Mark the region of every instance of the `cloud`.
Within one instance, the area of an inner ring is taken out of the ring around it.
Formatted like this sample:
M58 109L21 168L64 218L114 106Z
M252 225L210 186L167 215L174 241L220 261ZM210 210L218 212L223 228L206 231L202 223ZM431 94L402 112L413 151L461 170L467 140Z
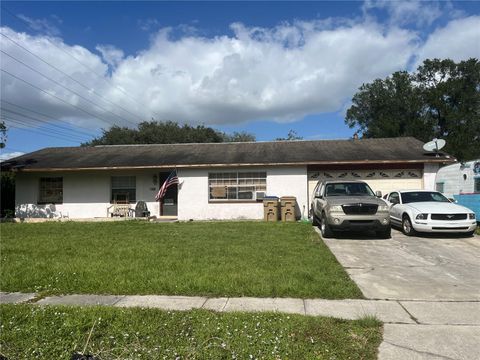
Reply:
M402 0L404 1L380 0L366 0L363 5L362 8L365 14L371 14L372 10L381 10L386 11L389 24L395 24L400 26L409 25L414 25L419 27L430 25L443 15L440 1ZM449 6L448 5L445 1L445 6Z
M120 49L119 49L112 45L96 45L96 50L100 52L104 61L108 64L113 67L115 67L120 63L124 56L124 52Z
M31 29L43 34L51 36L59 36L61 33L59 29L49 21L46 19L34 19L29 17L22 14L16 15L26 22ZM58 22L62 22L58 16L54 15L52 17Z
M144 31L151 31L160 27L160 24L158 20L154 18L148 18L146 19L141 19L137 20L137 24L140 29Z
M2 56L2 68L87 111L90 115L2 73L2 98L49 115L53 118L97 129L115 123L124 126L150 119L219 125L266 119L282 122L295 121L309 114L341 111L361 84L389 75L394 71L408 69L413 60L432 56L451 57L457 60L475 55L475 29L479 29L477 16L453 20L443 28L438 28L424 42L415 30L402 28L395 24L382 24L368 17L359 19L332 19L283 23L271 28L250 27L237 23L231 25L233 35L209 38L189 30L179 37L175 29L162 28L152 36L150 46L137 54L125 56L122 50L109 45L97 45L98 54L78 45L70 46L57 39L49 39L42 35L33 36L3 27L2 32L87 86L88 91L73 81L31 57L4 38L0 38L3 50L17 57L90 100L89 102L25 68L6 56ZM72 54L90 69L83 67L65 53ZM98 98L93 92L100 93L106 100Z
M4 153L0 154L0 162L3 161L4 161L20 156L26 154L23 152L11 152L9 153Z
M449 58L455 61L461 61L472 57L476 58L480 58L480 16L472 16L464 18L452 20L449 24L442 28L435 30L429 37L418 53L417 65L421 63L424 59L433 58Z

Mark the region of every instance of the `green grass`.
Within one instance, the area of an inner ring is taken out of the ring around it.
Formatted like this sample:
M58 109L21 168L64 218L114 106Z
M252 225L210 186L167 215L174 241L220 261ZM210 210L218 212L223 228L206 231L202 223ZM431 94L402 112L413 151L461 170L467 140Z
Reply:
M128 222L80 223L76 222L25 224L1 223L1 270L0 291L33 291L45 294L78 293L117 294L152 294L225 296L359 298L361 293L325 245L308 224L291 223L233 222L171 223L163 224L132 221Z
M272 313L217 313L201 310L182 312L168 312L154 309L93 307L43 307L32 305L0 305L2 330L0 334L0 352L9 359L70 359L73 352L82 353L91 329L93 330L85 352L103 359L287 359L376 359L377 349L382 337L382 324L375 320L361 321L350 321L328 318Z

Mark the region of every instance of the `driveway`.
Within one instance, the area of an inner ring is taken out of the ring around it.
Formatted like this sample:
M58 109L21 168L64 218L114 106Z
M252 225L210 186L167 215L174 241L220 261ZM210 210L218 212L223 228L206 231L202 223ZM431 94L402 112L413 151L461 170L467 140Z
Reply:
M455 237L422 236L408 237L396 230L392 230L392 238L387 240L373 239L364 235L354 239L348 238L324 239L327 245L367 298L374 299L446 301L480 301L480 236L476 236L467 238Z
M379 360L401 360L405 359L426 360L468 360L478 358L480 350L480 235L468 238L428 236L407 237L397 230L392 230L392 238L387 240L377 240L366 235L350 238L325 239L324 241L368 299L383 299L399 304L410 316L414 324L384 323L384 338L379 350Z

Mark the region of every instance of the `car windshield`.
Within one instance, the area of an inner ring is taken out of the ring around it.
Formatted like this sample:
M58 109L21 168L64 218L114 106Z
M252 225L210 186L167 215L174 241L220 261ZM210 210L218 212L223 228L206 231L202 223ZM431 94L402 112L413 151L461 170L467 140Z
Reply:
M329 197L332 196L375 196L374 193L369 186L365 183L360 183L347 182L343 183L330 183L326 185L325 192L325 196Z
M449 202L449 201L445 196L438 192L433 192L424 191L420 192L409 192L403 193L401 194L402 198L402 201L405 205L406 203L425 202Z

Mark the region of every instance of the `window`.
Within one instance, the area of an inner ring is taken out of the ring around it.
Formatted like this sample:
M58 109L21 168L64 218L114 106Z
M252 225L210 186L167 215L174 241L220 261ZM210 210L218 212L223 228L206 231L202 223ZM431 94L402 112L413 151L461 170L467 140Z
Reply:
M436 184L436 191L443 193L444 191L444 184L443 182L439 182L437 183Z
M399 194L396 192L394 192L390 194L388 198L388 202L392 203L393 204L399 204L400 200L399 202Z
M214 201L255 201L257 198L257 192L266 192L266 172L231 172L227 173L209 173L209 200Z
M476 193L480 193L480 177L476 177L475 179L474 177L474 192Z
M48 203L57 204L63 203L63 177L40 177L39 191L39 195L38 204L46 204Z
M352 183L346 182L344 183L330 183L326 184L325 191L325 196L329 197L332 196L345 196L349 195L368 196L375 196L375 195L368 185L364 183Z
M111 202L125 203L132 202L136 201L136 176L111 176Z

